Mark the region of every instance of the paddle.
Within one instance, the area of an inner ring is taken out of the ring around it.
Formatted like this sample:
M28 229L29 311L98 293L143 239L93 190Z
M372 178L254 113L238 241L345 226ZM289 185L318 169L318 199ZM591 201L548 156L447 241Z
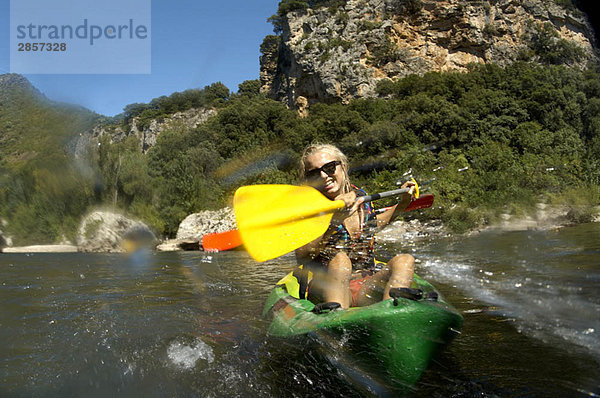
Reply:
M202 246L206 252L215 252L229 250L242 245L242 240L238 230L229 230L231 231L212 233L204 235L202 239ZM434 195L430 194L422 195L418 198L412 200L404 210L406 212L431 207L434 201Z
M257 261L265 261L290 252L312 241L326 232L334 212L344 207L345 203L341 200L331 201L314 188L306 186L280 185L254 185L239 188L234 195L234 208L238 227L242 241L250 255ZM363 197L366 202L409 192L410 188L402 188Z
M212 233L207 234L202 237L202 246L205 251L211 252L215 252L229 250L242 245L241 237L238 230L234 229L229 231L222 232Z

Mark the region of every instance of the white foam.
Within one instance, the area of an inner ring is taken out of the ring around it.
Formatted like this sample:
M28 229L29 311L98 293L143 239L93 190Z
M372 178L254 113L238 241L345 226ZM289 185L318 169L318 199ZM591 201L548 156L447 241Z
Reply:
M543 341L556 341L557 338L585 348L595 356L600 357L600 332L600 305L588 301L580 296L581 289L562 285L549 280L542 274L530 272L531 278L520 275L509 277L501 273L488 272L465 263L435 259L427 259L418 266L434 276L437 281L455 286L477 299L495 308L494 312L511 319L514 319L518 330Z
M190 369L194 367L198 360L202 359L211 364L214 360L214 356L213 349L199 338L196 339L196 340L189 344L182 343L178 341L172 342L167 349L167 355L170 361L175 365L184 369Z

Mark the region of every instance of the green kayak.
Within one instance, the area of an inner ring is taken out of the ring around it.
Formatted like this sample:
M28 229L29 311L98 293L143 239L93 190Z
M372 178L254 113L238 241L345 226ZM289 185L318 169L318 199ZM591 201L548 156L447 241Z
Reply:
M318 306L307 300L293 298L287 291L284 285L279 285L274 288L268 298L262 316L273 318L268 331L271 336L287 337L308 334L315 334L343 342L344 351L354 354L358 363L364 364L367 369L379 369L387 374L387 378L393 385L411 386L418 380L434 355L438 352L458 334L462 326L463 318L436 290L430 283L415 275L411 291L416 294L407 295L401 294L396 297L365 307L329 310Z

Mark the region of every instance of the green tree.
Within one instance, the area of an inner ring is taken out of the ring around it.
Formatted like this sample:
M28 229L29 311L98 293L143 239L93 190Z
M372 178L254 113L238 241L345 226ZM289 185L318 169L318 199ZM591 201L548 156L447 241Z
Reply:
M243 82L238 85L238 94L250 97L258 96L260 93L261 85L260 80L257 79L253 80L247 80Z

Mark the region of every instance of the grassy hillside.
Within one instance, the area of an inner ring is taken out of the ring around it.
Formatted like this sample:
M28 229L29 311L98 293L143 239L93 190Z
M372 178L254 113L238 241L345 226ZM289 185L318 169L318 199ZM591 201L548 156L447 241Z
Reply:
M61 152L64 141L74 134L85 130L93 124L98 115L81 107L53 102L48 100L40 93L23 76L12 74L0 75L0 147L3 165L12 168L19 168L30 161L35 160L43 162Z

